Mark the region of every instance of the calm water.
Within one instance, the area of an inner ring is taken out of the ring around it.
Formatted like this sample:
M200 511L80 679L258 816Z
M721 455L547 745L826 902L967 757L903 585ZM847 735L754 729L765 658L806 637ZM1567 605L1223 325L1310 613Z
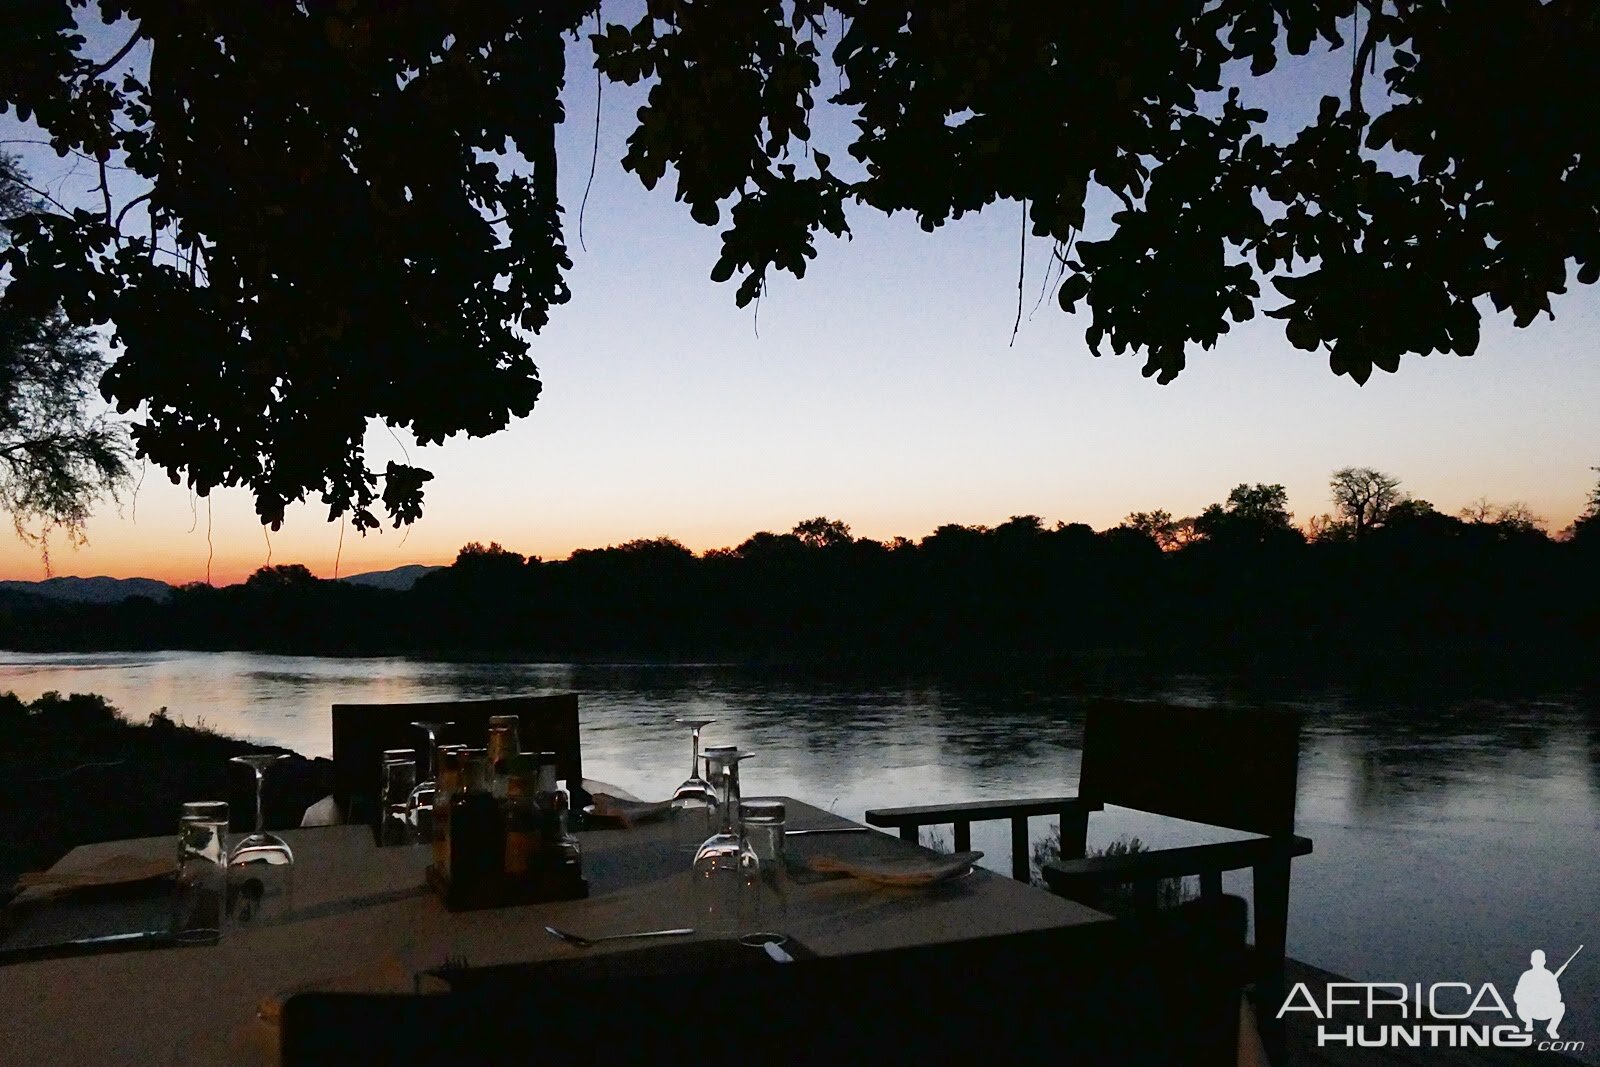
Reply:
M1315 841L1317 851L1294 866L1290 954L1360 981L1493 981L1507 999L1533 948L1545 948L1553 968L1583 942L1589 945L1562 978L1568 1009L1562 1036L1588 1040L1587 1060L1600 1063L1600 709L1562 695L1519 701L1361 701L1334 691L1304 691L1283 702L1306 712L1298 812L1298 830ZM30 698L48 690L101 692L135 719L163 706L176 718L315 755L329 755L329 705L339 701L415 701L561 690L581 692L585 772L651 799L665 796L688 771L688 735L672 718L690 714L718 720L705 737L759 750L746 768L746 792L790 794L856 818L868 807L1070 792L1078 774L1082 720L1076 697L1049 691L880 679L843 683L710 665L628 666L433 663L392 658L331 659L181 652L132 655L0 655L0 688ZM1191 826L1113 809L1090 819L1090 846L1131 835L1157 846L1208 839ZM1212 682L1183 677L1131 695L1204 705L1225 698ZM986 850L995 869L1008 870L1006 828L974 827L974 847ZM1241 874L1227 886L1246 890L1249 876Z

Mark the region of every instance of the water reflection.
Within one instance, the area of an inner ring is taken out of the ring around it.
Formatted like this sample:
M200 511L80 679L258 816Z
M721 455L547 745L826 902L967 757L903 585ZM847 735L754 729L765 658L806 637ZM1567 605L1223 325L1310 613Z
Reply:
M396 658L324 659L227 654L163 653L51 656L0 654L0 686L28 699L48 690L101 692L137 719L165 705L175 717L319 756L329 753L329 706L346 701L418 701L568 690L581 692L587 772L649 797L666 794L682 776L682 731L672 720L688 714L716 720L704 742L735 742L759 753L746 769L748 792L793 794L854 817L869 807L1066 793L1076 787L1085 695L1106 689L1093 678L931 680L699 665L604 665L437 663ZM1268 685L1246 690L1194 676L1121 684L1114 693L1203 706L1241 701L1289 706L1305 713L1299 801L1299 830L1316 841L1316 853L1295 866L1290 952L1335 971L1372 980L1515 981L1502 972L1538 945L1594 942L1600 868L1591 857L1600 821L1600 706L1573 694L1544 694L1523 701L1418 692L1405 698ZM1113 809L1091 820L1091 846L1135 835L1155 847L1195 840L1193 827ZM1008 866L1006 827L974 827L974 842L999 870ZM1600 990L1599 956L1573 964L1572 989ZM1586 995L1569 1022L1573 1032L1600 1033L1593 995Z

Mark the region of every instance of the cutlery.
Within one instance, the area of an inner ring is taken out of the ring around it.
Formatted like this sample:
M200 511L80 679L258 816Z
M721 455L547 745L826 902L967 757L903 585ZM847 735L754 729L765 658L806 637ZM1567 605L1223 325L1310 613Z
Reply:
M677 928L603 935L590 938L582 936L548 925L545 930L554 937L580 948L588 948L602 942L617 940L651 938L690 935L695 932L693 928Z
M107 952L114 952L147 947L166 947L180 944L168 930L132 932L78 939L44 945L0 949L0 965Z
M819 834L850 833L869 833L871 828L863 826L846 826L844 827L836 827L805 829L794 829L785 831L786 836L795 836Z
M437 978L452 983L455 977L470 969L469 960L463 955L453 955L447 954L440 965L417 972L413 977L413 993L420 995L422 991L422 977L427 976Z
M789 963L794 962L794 957L790 954L777 942L765 942L762 947L768 956L777 963Z

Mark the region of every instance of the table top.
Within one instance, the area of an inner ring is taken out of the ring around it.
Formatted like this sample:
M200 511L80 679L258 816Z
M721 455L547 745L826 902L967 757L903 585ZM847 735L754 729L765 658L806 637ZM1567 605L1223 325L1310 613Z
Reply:
M262 1001L325 985L402 992L414 974L453 955L475 967L627 950L628 941L578 950L545 934L547 922L585 935L694 925L689 889L692 845L667 822L580 834L589 898L452 914L422 885L429 847L376 848L366 827L343 826L283 832L295 853L294 912L282 922L247 930L227 929L220 944L198 948L165 948L0 966L0 1063L276 1063L276 1030L257 1017ZM1099 912L979 868L969 876L922 888L889 888L849 878L796 884L790 893L786 932L821 957L1107 922ZM825 852L852 857L901 855L918 847L878 832L792 837L787 845L794 860ZM73 906L20 903L26 915L5 942L12 945L106 931L72 931ZM84 845L65 856L56 869L85 868L116 854L158 856L175 848L171 838ZM789 829L854 825L809 804L787 799Z

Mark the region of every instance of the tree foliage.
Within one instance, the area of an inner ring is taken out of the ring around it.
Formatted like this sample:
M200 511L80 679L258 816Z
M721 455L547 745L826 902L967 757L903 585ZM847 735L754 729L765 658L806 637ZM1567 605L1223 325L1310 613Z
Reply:
M851 543L852 539L849 526L841 521L819 516L798 522L791 533L807 546L814 548L823 548Z
M1150 512L1137 512L1131 513L1123 519L1120 528L1126 529L1146 537L1163 551L1170 551L1180 547L1183 543L1179 529L1179 520L1175 520L1169 511L1161 509Z
M1025 206L1027 231L1055 244L1061 307L1087 307L1089 347L1143 356L1143 374L1171 382L1194 352L1261 312L1281 320L1288 340L1358 382L1412 354L1475 352L1483 301L1528 326L1569 283L1600 280L1600 128L1573 110L1600 79L1600 16L1591 0L1193 0L1044 4L1029 0L650 0L635 24L601 26L590 38L602 77L650 87L621 163L650 188L670 177L694 221L723 229L713 280L734 281L741 306L757 298L774 270L803 276L820 235L848 233L847 209L911 213L929 230L1005 199ZM19 299L64 307L75 324L113 323L122 352L102 386L124 411L147 405L137 449L202 494L219 485L249 485L265 522L311 492L365 529L381 508L398 524L418 515L427 472L404 464L369 470L361 442L369 418L411 428L422 442L491 433L532 408L540 390L527 339L569 295L554 137L566 75L563 39L600 16L598 0L408 4L355 0L246 4L103 0L93 10L136 34L111 62L84 56L74 17L92 17L87 0L11 0L0 25L13 57L0 67L0 106L37 121L60 151L123 161L149 184L136 230L125 203L60 209L24 219L8 257ZM1301 130L1278 131L1259 83L1283 57L1342 51L1351 73ZM812 136L826 65L853 132L839 145ZM152 52L147 74L118 65L141 42Z
M1194 521L1195 532L1204 540L1218 544L1243 546L1302 542L1303 537L1293 524L1293 515L1288 511L1287 490L1280 484L1242 483L1231 490L1225 503L1209 505Z
M1576 518L1566 532L1569 537L1587 544L1600 544L1600 480L1589 493L1585 510ZM1600 474L1600 467L1590 468Z
M29 308L17 305L8 291L0 293L0 508L11 516L17 535L36 542L48 553L47 537L52 530L63 529L71 540L80 541L93 503L107 496L115 497L126 479L129 450L125 425L104 415L94 389L107 364L91 331L70 324L59 307ZM27 179L12 159L0 153L0 221L17 217L34 206L25 189ZM6 244L0 229L0 249Z
M1600 576L1591 547L1464 521L1410 500L1361 539L1304 541L1269 518L1271 536L1197 540L1167 553L1127 525L1097 533L1080 523L1044 525L1025 515L989 529L950 523L919 542L858 539L812 547L791 534L757 534L735 547L697 555L668 538L646 539L539 561L499 547L472 547L404 592L311 578L291 567L267 567L238 586L187 586L162 604L141 598L114 605L69 604L0 594L0 645L28 648L236 648L305 653L440 653L554 660L764 661L784 665L922 666L1013 678L1015 667L1073 657L1072 684L1100 685L1117 664L1146 664L1152 684L1166 685L1172 671L1241 668L1249 679L1298 670L1344 683L1415 672L1432 687L1439 679L1500 671L1520 685L1565 674L1597 682L1594 646L1600 639Z
M1368 529L1383 523L1394 506L1403 498L1399 488L1399 478L1371 468L1346 467L1335 471L1330 477L1330 492L1340 520L1348 526L1352 537L1359 540Z

